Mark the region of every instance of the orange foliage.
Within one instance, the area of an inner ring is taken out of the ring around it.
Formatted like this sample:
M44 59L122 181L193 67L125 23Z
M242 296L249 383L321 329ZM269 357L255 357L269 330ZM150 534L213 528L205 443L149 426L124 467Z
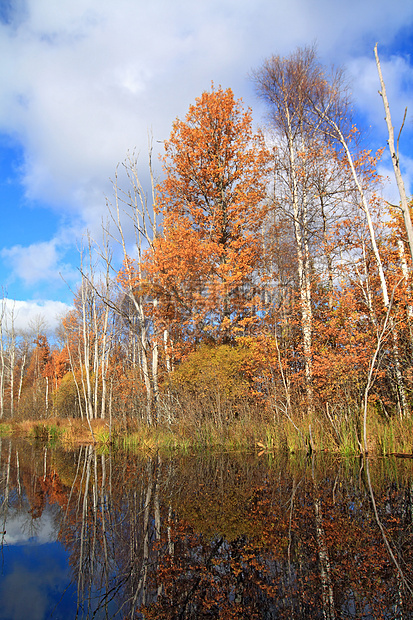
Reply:
M165 143L164 170L167 178L158 186L158 209L163 215L163 235L155 240L154 249L146 254L145 271L147 279L152 283L159 303L158 318L163 324L182 332L181 337L193 339L208 338L227 341L254 321L254 305L256 301L254 286L254 275L261 259L260 230L264 215L265 182L269 164L269 153L260 134L253 134L251 112L243 110L241 102L235 100L232 91L213 88L211 92L205 92L190 108L185 121L175 121L170 139Z

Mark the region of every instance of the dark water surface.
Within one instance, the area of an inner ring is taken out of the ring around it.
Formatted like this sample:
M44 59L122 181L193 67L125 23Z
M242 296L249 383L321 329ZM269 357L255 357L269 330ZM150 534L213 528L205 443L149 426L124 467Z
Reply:
M312 459L296 456L209 454L171 458L98 453L89 446L70 451L1 439L0 504L0 619L89 618L166 618L324 619L413 619L413 461L409 459L344 460L324 455Z

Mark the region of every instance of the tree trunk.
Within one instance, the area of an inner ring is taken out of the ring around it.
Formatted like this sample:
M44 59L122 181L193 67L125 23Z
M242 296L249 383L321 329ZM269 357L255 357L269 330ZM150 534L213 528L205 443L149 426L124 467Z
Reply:
M302 222L299 206L297 175L292 129L288 123L289 128L288 145L288 151L290 167L292 201L294 221L294 230L297 249L297 264L301 311L301 320L303 336L303 345L306 385L307 403L307 408L310 413L313 408L312 361L312 321L311 292L307 262L308 258L308 245L306 239L303 240L303 235L301 229L302 224L306 236L306 221ZM286 109L286 116L289 122L289 113Z
M388 143L397 184L401 201L401 205L411 257L413 258L413 228L405 189L403 179L400 168L399 153L399 142L400 134L403 128L404 120L397 140L397 151L395 147L394 136L394 130L391 119L391 115L384 82L383 78L376 43L374 50L381 87L379 94L382 96L385 113L385 118L389 136Z

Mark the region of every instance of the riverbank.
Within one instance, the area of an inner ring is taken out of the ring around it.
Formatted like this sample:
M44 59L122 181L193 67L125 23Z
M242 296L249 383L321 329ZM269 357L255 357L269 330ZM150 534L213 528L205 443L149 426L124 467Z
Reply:
M268 452L281 450L288 453L303 452L332 452L348 456L362 453L361 420L330 419L323 423L320 418L300 415L293 419L284 417L270 422L247 419L237 420L218 428L214 423L194 425L176 424L151 426L131 420L110 425L108 421L99 419L89 421L71 418L50 418L37 420L7 421L0 423L0 436L24 437L30 440L37 440L70 446L92 444L105 448L110 445L124 450L149 452L160 451L166 452L212 450ZM397 417L388 420L372 415L368 421L368 450L371 455L386 456L392 454L413 457L413 419Z

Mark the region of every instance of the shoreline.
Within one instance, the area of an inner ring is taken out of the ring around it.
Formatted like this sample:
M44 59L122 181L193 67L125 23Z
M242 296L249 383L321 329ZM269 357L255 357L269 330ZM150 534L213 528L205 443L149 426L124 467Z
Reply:
M276 452L313 454L324 453L356 457L363 456L362 443L356 420L342 428L340 438L326 423L323 427L317 420L310 421L302 416L293 423L286 419L276 422L255 421L250 419L233 421L221 427L209 423L190 426L178 422L172 425L160 425L152 426L130 419L110 425L107 420L98 419L60 418L56 417L33 420L4 420L0 422L0 437L22 438L70 447L81 445L94 445L101 448L110 447L135 452L154 452L158 451L174 453L207 450L214 451L218 450L254 452L259 456ZM370 419L368 435L368 456L393 456L397 458L413 459L412 438L413 419L394 418L389 420Z

